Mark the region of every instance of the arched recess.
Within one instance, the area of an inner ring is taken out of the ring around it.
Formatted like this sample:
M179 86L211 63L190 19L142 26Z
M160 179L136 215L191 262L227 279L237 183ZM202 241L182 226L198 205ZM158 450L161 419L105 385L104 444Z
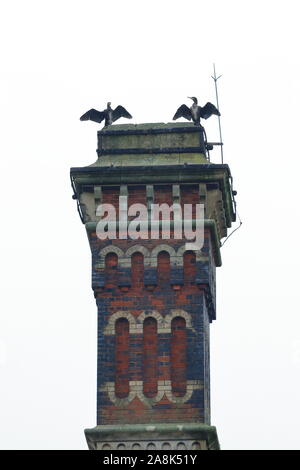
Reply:
M186 328L190 329L193 331L195 331L192 324L192 319L191 315L182 309L172 309L170 313L169 314L165 316L165 327L170 329L169 330L171 331L171 324L172 320L176 317L181 317L185 320Z
M177 252L176 256L177 255L178 264L182 264L183 263L182 259L184 254L187 250L186 249L185 244L178 248ZM196 256L196 261L206 260L208 258L203 254L202 250L195 250L194 252ZM180 261L181 258L181 263Z
M132 255L131 260L131 282L132 288L142 289L144 286L144 258L143 254L139 252L136 252Z
M117 398L124 398L128 397L129 393L129 321L125 318L119 318L116 322L115 329L116 333L115 360L115 394Z
M136 330L136 322L135 318L130 312L121 310L119 311L114 313L109 317L108 322L104 330L104 334L107 335L115 335L116 331L116 323L118 319L124 318L128 320L129 324L129 333L134 333Z
M171 349L170 353L171 371L171 380L172 392L175 397L183 397L186 392L186 379L187 365L187 340L186 323L184 318L178 316L172 319L171 326Z
M137 323L137 328L139 332L142 332L143 325L146 318L151 317L153 317L157 322L157 330L158 334L161 333L166 332L165 329L165 325L163 316L158 312L154 310L149 310L151 311L145 311L140 314L136 319Z
M168 252L166 251L162 251L158 254L157 259L157 277L158 285L171 282L170 281L171 271L170 256Z
M151 317L147 317L144 322L143 327L143 392L145 396L151 398L157 396L158 364L158 343L157 326L157 322L155 318Z
M163 251L168 253L170 257L170 260L173 265L174 262L176 257L176 253L174 248L166 244L160 244L162 245L158 245L154 248L153 249L151 253L151 265L152 267L156 267L157 266L157 262L158 254Z
M105 287L108 288L116 287L117 286L118 278L118 274L117 270L118 266L118 257L115 253L111 252L106 255L105 260Z
M191 283L195 281L196 277L196 255L194 251L185 251L184 255L183 256L183 261L184 281L186 283Z
M127 261L127 264L131 265L130 264L130 260L133 254L137 252L142 254L144 257L144 266L146 266L150 265L150 253L148 249L144 246L140 245L136 245L129 247L125 254L125 257Z
M97 263L97 268L100 269L105 267L105 259L108 253L113 253L118 256L118 261L119 265L122 265L122 262L124 258L124 252L118 247L113 245L109 245L100 250L100 251L98 255L99 256L99 260Z

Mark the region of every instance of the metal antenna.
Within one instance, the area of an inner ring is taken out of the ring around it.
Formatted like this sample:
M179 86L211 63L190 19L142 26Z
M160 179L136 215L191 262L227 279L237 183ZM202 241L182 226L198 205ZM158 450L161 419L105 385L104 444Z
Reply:
M215 75L211 76L214 81L215 86L216 100L218 111L219 109L218 90L217 85L217 80L223 75L216 76L215 64L213 64L214 74ZM221 159L223 165L223 144L221 128L221 123L220 116L218 116L219 132L220 139L221 155Z

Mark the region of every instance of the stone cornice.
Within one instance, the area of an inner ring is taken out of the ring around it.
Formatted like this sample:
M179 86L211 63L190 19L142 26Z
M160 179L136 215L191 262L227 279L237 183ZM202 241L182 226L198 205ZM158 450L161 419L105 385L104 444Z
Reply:
M187 439L206 441L207 450L220 450L216 428L203 423L174 423L170 424L162 423L152 423L150 424L143 424L131 425L127 424L121 425L99 425L91 429L85 429L85 434L90 450L97 450L97 443L105 444L105 442L115 442L123 440L128 443L136 441L138 442L145 441L155 442L160 441L162 442L177 439L185 441Z
M209 164L165 165L160 165L154 166L150 165L101 167L95 166L71 168L70 174L74 190L78 196L81 194L83 185L109 185L132 184L169 184L175 182L184 184L187 183L217 183L222 192L225 210L226 221L227 227L231 227L232 222L236 219L231 186L231 174L228 164Z

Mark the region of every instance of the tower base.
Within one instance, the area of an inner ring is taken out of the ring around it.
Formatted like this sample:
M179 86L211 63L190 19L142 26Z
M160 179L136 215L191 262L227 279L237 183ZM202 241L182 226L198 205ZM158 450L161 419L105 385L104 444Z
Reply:
M220 450L216 427L198 423L182 423L178 424L174 423L172 424L154 424L126 425L100 425L93 428L84 430L88 446L90 450L103 450L107 451L114 450L147 450L151 451L162 450Z

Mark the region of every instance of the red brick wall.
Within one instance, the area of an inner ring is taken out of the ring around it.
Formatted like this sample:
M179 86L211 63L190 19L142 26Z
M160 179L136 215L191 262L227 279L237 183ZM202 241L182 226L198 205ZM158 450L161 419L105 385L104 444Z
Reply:
M133 254L131 258L132 262L131 269L131 278L132 288L138 290L143 289L144 285L144 256L140 253L137 252Z
M116 396L119 398L123 398L128 396L129 392L129 381L128 377L129 369L129 323L127 319L122 318L117 320L116 325L116 342L115 361L116 375L115 388Z
M157 355L158 357L157 350L158 343L157 328L157 321L153 318L149 317L144 321L143 330L143 361L142 365L143 369L143 388L144 394L148 397L154 397L157 393L158 366Z
M166 251L162 251L158 254L157 261L157 274L158 282L161 286L165 284L170 282L170 255Z
M154 188L154 203L157 204L161 204L166 203L170 205L174 204L173 203L172 189L172 185L155 185Z
M175 396L183 396L186 392L186 379L187 359L186 355L187 349L186 324L185 319L177 317L172 320L171 349L170 359L171 367L171 374L172 390Z
M184 253L183 258L183 260L184 282L188 284L189 283L194 282L196 277L196 257L195 252L191 251L188 251Z
M120 187L118 186L114 186L110 187L103 187L102 190L102 203L105 204L110 204L114 206L116 210L116 214L118 217L119 211L119 205Z
M117 265L118 267L118 258L116 254L112 253L108 253L105 258L105 265L106 283L105 287L108 288L112 288L117 286L118 280Z
M182 211L184 207L184 204L193 204L192 211L192 215L194 219L196 212L195 210L196 204L199 204L199 186L197 185L181 185L180 187L181 201Z
M202 329L200 323L205 321L205 296L203 288L195 284L196 274L196 261L194 252L185 252L183 259L183 285L172 286L171 281L170 254L162 250L157 257L157 284L153 291L144 284L144 271L151 268L144 266L144 256L140 253L134 253L131 258L131 266L128 274L131 284L126 287L119 286L119 265L117 255L110 253L105 257L105 288L95 288L99 312L99 342L99 351L105 343L107 348L99 360L98 380L102 383L115 381L115 390L117 398L127 398L129 393L129 381L143 381L143 394L149 398L156 397L158 380L171 380L173 395L179 397L185 395L187 380L196 378L189 371L197 364L197 358L189 361L187 351L197 347L201 354ZM169 422L205 422L204 403L198 398L181 404L170 402L166 396L158 403L150 407L136 397L128 404L115 406L103 392L98 403L98 424ZM157 319L150 317L145 319L142 328L142 334L129 334L129 322L125 319L118 319L115 326L115 337L104 337L103 331L112 315L121 311L128 312L136 318L143 312L156 310L164 317L173 309L182 309L190 314L199 331L197 342L191 343L185 319L180 316L172 320L171 333L157 334ZM150 253L157 245L166 244L177 250L185 240L124 240L100 241L95 234L89 234L92 251L96 254L105 246L113 245L118 247L124 252L130 247L138 244L147 247ZM155 186L154 202L172 204L172 185ZM181 186L181 203L199 203L199 192L197 186ZM146 186L128 186L129 204L137 202L146 204ZM119 188L103 188L103 201L119 205ZM210 239L210 232L206 229L205 234L206 239ZM202 360L199 356L198 363Z
M129 205L138 203L143 204L147 206L146 193L146 187L137 185L137 186L131 185L133 186L128 186L128 207Z

